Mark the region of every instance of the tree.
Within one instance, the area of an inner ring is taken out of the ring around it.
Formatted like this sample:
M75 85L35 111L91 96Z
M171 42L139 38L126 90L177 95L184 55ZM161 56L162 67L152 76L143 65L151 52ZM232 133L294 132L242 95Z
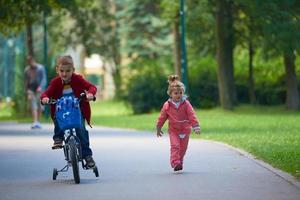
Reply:
M236 29L237 35L236 39L239 44L244 47L248 49L249 60L248 65L248 84L249 92L248 92L251 105L256 103L256 99L254 85L253 61L256 47L259 39L261 36L257 22L255 19L255 15L254 2L251 0L245 1L247 0L236 0L236 4L238 8L238 13L236 17Z
M165 20L161 20L160 17L162 11L159 0L133 0L135 1L129 0L119 0L122 10L118 13L121 25L119 30L123 41L122 40L123 45L122 48L125 55L132 60L145 60L162 59L170 56L171 37L170 36L171 30L168 24Z
M275 0L277 1L271 0L260 1L256 1L256 8L262 29L263 37L264 35L265 48L271 51L274 55L280 55L283 57L286 74L286 105L288 109L293 110L298 110L300 107L300 101L299 92L297 84L297 76L295 70L295 51L300 51L300 44L299 40L300 36L300 1L290 0L285 1Z
M164 19L165 19L170 23L172 28L173 42L174 47L173 48L173 54L174 70L175 74L177 74L182 80L181 65L181 51L180 40L179 21L180 18L179 13L179 4L177 1L173 1L164 0L161 4L163 11L162 15Z
M0 23L0 29L3 34L8 36L12 33L19 33L26 26L27 38L27 46L29 55L34 56L33 40L32 35L32 25L40 20L45 12L49 13L53 9L60 9L61 7L65 7L69 6L75 2L71 0L65 1L56 0L52 1L51 0L43 1L20 0L1 0L0 5L1 20Z
M234 104L236 100L236 95L234 83L233 60L234 38L233 22L233 18L232 14L233 10L233 6L232 1L228 0L216 0L216 31L217 51L218 73L218 80L219 92L221 107L224 109L233 109Z

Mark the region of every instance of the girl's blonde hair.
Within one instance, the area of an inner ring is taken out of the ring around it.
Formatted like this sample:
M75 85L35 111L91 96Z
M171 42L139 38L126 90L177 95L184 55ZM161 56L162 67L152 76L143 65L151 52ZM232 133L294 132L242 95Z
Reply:
M177 90L182 90L184 94L185 90L185 87L183 83L179 81L179 76L177 75L169 75L168 78L168 82L169 84L167 92L168 95L171 96L171 92L176 89Z

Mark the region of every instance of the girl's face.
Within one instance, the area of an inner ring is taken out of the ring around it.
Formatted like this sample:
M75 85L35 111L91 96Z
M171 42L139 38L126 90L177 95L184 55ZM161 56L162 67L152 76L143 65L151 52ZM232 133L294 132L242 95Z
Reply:
M61 79L62 79L64 83L69 83L71 81L72 73L74 72L74 68L71 66L66 65L64 66L63 64L62 66L58 66L56 67L56 71Z
M171 92L171 97L172 101L176 102L180 102L183 96L183 90L181 89L173 89Z

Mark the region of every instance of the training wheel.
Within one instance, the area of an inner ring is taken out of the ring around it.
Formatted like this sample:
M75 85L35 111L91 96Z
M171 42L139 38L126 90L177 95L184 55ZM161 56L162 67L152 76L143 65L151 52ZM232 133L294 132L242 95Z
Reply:
M56 168L54 168L53 171L53 180L56 180L56 178L58 174L58 172Z

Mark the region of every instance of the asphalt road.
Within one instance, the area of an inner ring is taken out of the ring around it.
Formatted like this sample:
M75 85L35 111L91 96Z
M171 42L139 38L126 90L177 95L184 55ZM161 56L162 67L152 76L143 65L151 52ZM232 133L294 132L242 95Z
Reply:
M52 180L52 168L62 168L65 164L62 150L51 150L53 125L46 125L40 130L30 130L30 124L0 123L0 200L51 200L55 199L74 200L90 199L109 200L201 200L296 200L300 200L300 189L298 180L290 181L256 161L225 145L203 140L191 140L185 161L183 172L174 173L169 165L169 141L167 136L157 139L154 133L96 127L90 130L90 136L91 146L100 174L98 178L89 170L81 170L81 184L74 184L71 170L64 174L59 174L56 181Z

